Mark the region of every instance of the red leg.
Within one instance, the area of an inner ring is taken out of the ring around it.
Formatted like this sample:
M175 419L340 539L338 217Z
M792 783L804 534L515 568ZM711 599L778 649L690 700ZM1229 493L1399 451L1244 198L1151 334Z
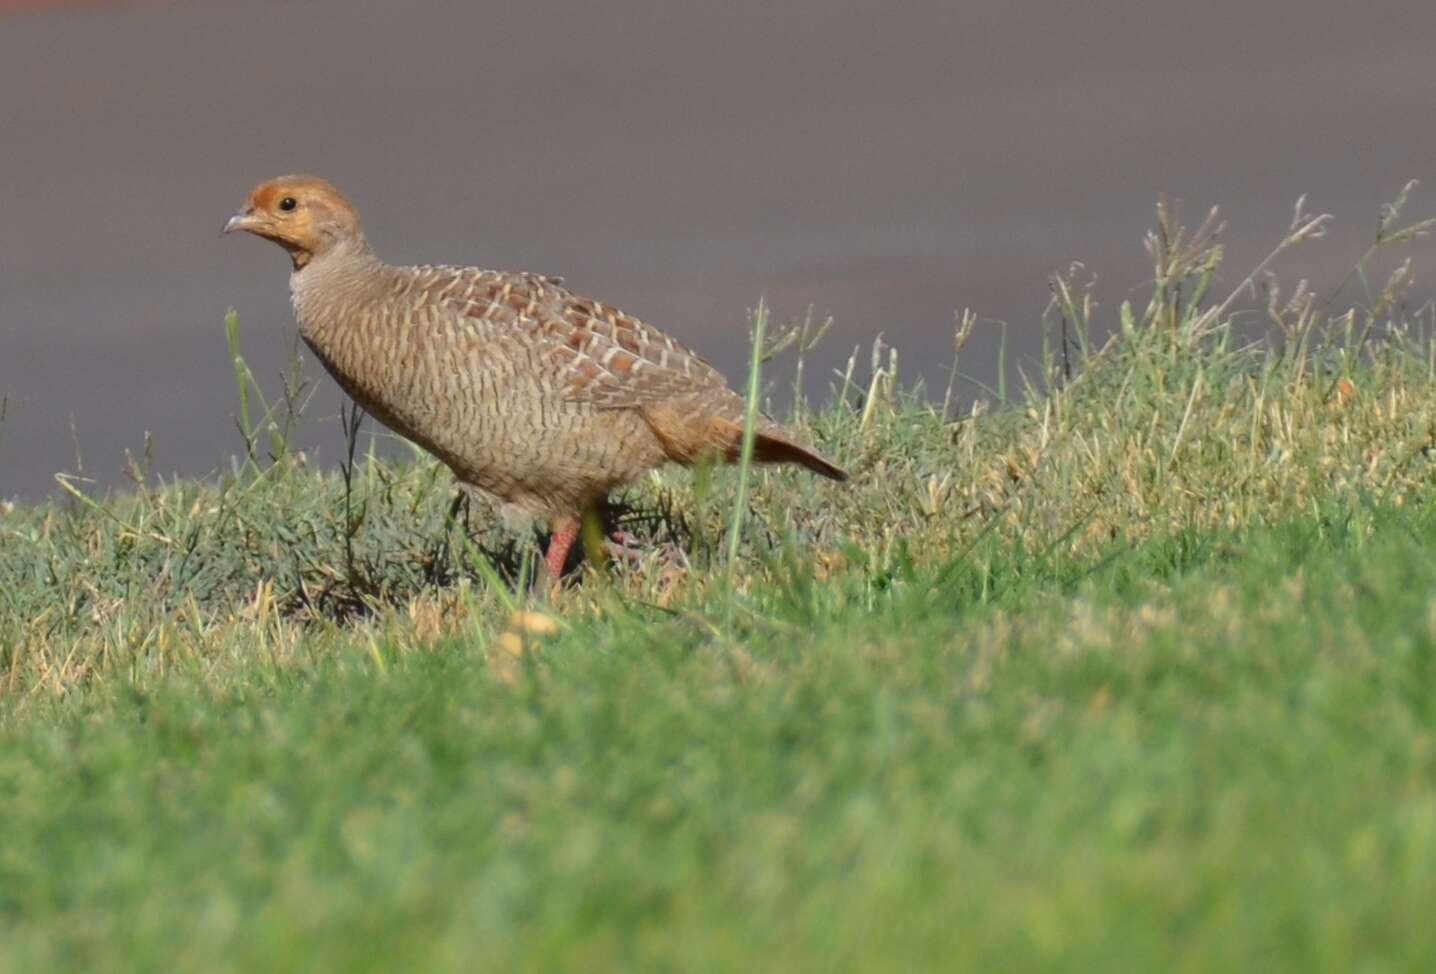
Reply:
M546 567L550 578L556 580L560 578L572 547L580 532L580 522L575 518L554 526L545 558Z

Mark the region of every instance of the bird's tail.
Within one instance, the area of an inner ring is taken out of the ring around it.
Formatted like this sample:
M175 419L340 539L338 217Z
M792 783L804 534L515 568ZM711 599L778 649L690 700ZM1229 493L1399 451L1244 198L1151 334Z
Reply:
M838 482L845 482L850 477L846 471L812 450L775 431L759 431L755 437L754 458L760 463L794 463L802 466L813 472Z
M737 402L730 415L711 415L696 423L666 404L646 408L642 413L670 459L689 466L706 458L736 462L741 456L744 430L740 415L741 402ZM754 459L761 463L794 463L840 483L848 480L848 473L836 464L796 441L781 426L765 417L760 417L755 432Z

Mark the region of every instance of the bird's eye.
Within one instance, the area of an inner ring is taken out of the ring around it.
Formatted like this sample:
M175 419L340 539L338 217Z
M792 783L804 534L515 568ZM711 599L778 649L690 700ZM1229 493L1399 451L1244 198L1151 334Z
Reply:
M291 197L284 197L279 203L279 209L286 212L293 211L297 206L297 202L295 198Z

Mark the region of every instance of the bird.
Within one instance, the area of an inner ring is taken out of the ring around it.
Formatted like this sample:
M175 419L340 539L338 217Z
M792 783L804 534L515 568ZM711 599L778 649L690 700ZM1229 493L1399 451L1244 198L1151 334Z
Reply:
M544 521L551 532L544 560L550 578L560 578L585 517L599 512L610 494L670 461L685 465L738 459L744 438L746 404L714 367L664 332L617 308L570 291L557 276L448 265L396 266L382 262L368 242L355 204L337 187L316 175L287 175L259 183L222 230L247 232L278 244L291 258L290 295L301 338L343 390L379 422L447 464L459 481L496 499L504 510ZM849 474L765 415L755 422L753 457L758 463L793 463L841 483Z

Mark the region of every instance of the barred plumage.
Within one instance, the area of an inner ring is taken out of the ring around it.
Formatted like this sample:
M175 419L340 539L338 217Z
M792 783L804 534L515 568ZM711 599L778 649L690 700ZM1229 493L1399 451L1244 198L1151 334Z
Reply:
M577 518L616 489L669 460L689 465L706 457L734 459L740 447L745 406L717 370L678 342L635 317L569 291L557 277L448 266L394 267L372 254L353 206L334 186L314 177L290 176L260 184L225 230L243 229L281 244L293 257L292 296L302 337L341 386L378 420L438 456L464 482L548 522L556 530L547 562L556 575L577 532ZM797 442L776 423L761 419L755 453L759 462L794 462L841 482L846 472Z

